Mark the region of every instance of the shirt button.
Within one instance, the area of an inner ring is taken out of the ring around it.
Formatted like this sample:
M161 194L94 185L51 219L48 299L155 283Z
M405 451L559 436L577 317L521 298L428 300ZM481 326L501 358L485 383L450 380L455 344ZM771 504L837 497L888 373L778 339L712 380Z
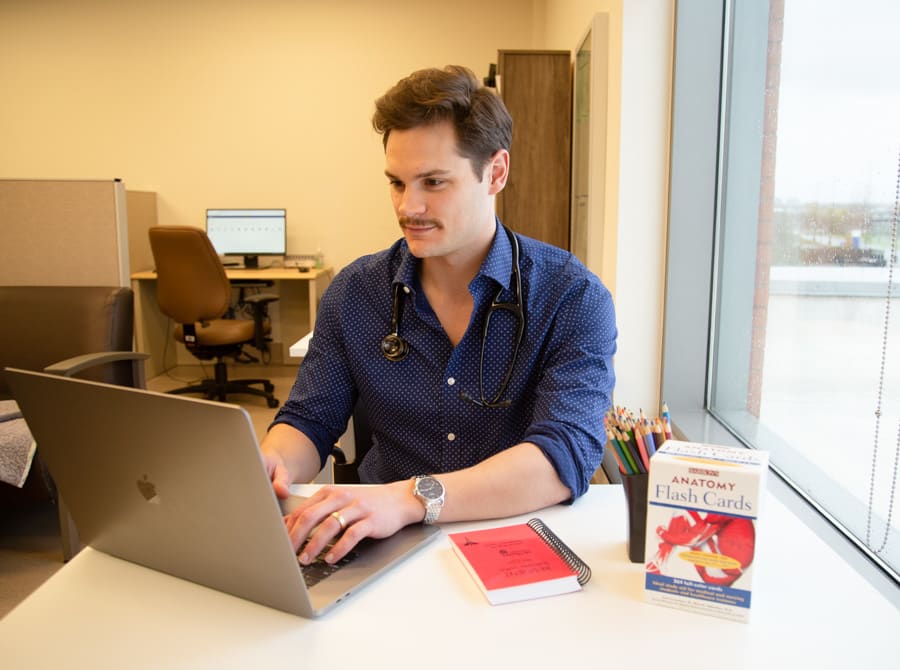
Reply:
M410 288L407 286L403 286L403 291L407 294L411 293L410 292Z
M453 441L456 439L456 435L453 433L449 433L447 436L448 441Z
M449 379L448 377L447 383L449 386L453 386L455 383L455 378L451 377Z

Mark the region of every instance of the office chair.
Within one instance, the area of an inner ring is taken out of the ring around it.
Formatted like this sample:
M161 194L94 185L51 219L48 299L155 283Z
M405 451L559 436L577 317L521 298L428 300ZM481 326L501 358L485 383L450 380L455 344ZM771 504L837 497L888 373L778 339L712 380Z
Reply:
M134 329L133 325L134 297L131 289L117 286L1 286L0 291L0 314L9 314L10 318L0 319L0 400L14 400L3 371L7 366L67 376L76 376L97 382L144 388L144 364L147 354L132 351ZM52 501L57 507L64 560L68 561L81 549L81 543L64 501L57 493L51 474L41 458L39 444L34 459L20 488L0 480L0 517L15 513L36 503ZM0 435L0 451L10 447ZM6 439L20 438L7 432Z
M274 282L270 280L249 279L230 280L232 287L238 290L238 298L236 304L230 307L225 316L230 319L239 318L243 314L253 320L255 336L252 346L258 350L264 364L271 363L271 339L268 335L270 324L268 313L268 303L278 298L270 294L248 294L247 290L260 290L274 286ZM261 359L244 350L235 360L242 363L258 363Z
M370 425L366 409L361 402L357 402L353 414L354 460L348 463L345 452L337 445L332 448L333 463L332 468L333 480L335 484L359 484L360 480L358 472L358 467L371 446L372 438Z
M149 237L157 274L157 299L161 311L176 322L174 338L183 343L193 356L201 360L215 360L215 377L196 384L168 391L175 394L202 393L209 399L225 400L228 394L240 393L263 396L272 409L280 403L273 395L274 387L268 379L228 379L225 357L231 357L237 360L242 356L244 345L265 342L264 329L267 325L261 317L253 320L220 318L228 311L232 294L232 288L219 257L204 231L198 228L181 226L157 226L149 229ZM277 296L260 294L246 297L245 301L254 303L260 315ZM252 387L259 384L262 389Z

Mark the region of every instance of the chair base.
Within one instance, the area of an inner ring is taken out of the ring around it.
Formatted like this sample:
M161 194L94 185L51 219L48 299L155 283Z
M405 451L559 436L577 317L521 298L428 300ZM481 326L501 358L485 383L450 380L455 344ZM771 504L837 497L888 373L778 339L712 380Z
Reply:
M266 398L268 407L273 408L278 407L279 403L278 399L274 397L274 386L268 379L241 379L229 380L227 376L227 367L224 361L220 360L215 363L215 379L203 379L200 383L168 391L171 394L180 394L197 393L205 395L207 399L225 402L227 395L237 393L255 395ZM262 389L255 388L251 385L262 385Z

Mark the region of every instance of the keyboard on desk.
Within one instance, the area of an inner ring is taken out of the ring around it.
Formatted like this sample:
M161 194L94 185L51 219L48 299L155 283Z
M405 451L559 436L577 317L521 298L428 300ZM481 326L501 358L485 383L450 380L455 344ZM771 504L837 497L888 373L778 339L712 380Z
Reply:
M330 548L330 546L323 550L315 561L305 566L301 565L301 568L307 588L310 588L327 578L357 558L360 555L354 550L352 550L340 560L333 564L329 564L324 560L324 556Z

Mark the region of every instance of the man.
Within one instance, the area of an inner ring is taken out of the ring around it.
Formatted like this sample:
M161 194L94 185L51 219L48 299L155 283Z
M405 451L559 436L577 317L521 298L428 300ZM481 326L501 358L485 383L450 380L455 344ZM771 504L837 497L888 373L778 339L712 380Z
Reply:
M416 71L378 99L372 125L383 135L387 178L403 238L385 251L359 259L340 272L324 294L314 335L292 391L261 446L276 494L286 498L290 482L313 480L344 429L357 400L365 404L373 432L373 444L359 470L363 481L382 485L369 487L324 487L285 520L302 563L310 562L338 535L325 561L338 561L364 536L387 537L405 525L512 516L574 499L583 493L601 460L605 435L602 419L611 401L616 331L611 294L568 252L509 232L494 216L494 200L508 179L512 122L501 100L463 67Z

